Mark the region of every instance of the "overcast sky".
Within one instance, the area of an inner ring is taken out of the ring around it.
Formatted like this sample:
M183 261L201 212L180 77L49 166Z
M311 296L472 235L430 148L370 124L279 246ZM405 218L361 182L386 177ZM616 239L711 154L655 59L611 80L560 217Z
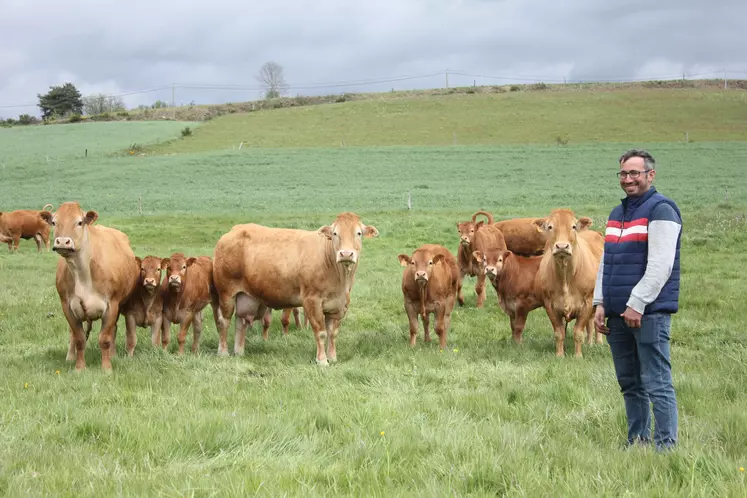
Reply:
M164 0L0 0L0 106L38 103L37 94L70 80L85 95L93 93L122 94L166 86L170 88L123 96L128 107L161 99L171 101L171 85L176 83L176 104L256 100L261 94L255 76L263 63L272 60L283 66L290 95L443 87L447 68L450 86L546 81L661 79L677 77L722 77L725 68L729 78L747 78L747 0L366 0L275 0L267 2ZM9 117L26 112L38 115L38 107L0 107L0 116ZM242 91L186 87L244 85ZM399 80L361 85L350 84L362 80Z

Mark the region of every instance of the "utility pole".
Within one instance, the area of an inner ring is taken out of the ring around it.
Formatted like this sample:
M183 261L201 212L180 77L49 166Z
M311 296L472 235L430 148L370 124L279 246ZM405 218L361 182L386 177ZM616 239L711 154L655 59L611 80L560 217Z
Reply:
M175 83L172 83L172 104L171 102L172 108L172 116L173 120L176 120L176 116L175 99Z
M724 69L723 72L724 85L724 89L727 89L727 82L726 73L726 69Z
M446 69L445 72L445 86L448 90L449 87L448 74L448 69Z

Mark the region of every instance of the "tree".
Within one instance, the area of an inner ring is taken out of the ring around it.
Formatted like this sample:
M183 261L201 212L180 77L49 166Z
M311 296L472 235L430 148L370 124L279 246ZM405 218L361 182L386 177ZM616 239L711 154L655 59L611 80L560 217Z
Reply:
M44 95L38 94L39 102L39 106L45 119L55 115L64 116L71 114L82 114L83 110L83 102L81 98L81 94L73 84L68 82L61 86L51 86L49 92Z
M151 106L154 109L168 108L169 106L170 105L166 102L159 99Z
M264 64L261 68L256 78L264 87L265 91L265 98L275 98L281 96L289 88L284 79L284 74L283 67L274 62L271 61Z
M109 96L102 94L95 94L83 97L83 107L85 114L92 116L108 112L117 112L126 110L124 103L119 97Z

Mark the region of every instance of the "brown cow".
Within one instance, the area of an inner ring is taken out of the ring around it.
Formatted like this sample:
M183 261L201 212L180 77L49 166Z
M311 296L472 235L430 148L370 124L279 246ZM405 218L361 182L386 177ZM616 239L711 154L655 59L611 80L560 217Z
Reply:
M457 300L460 306L464 306L464 299L462 291L462 284L465 276L477 276L481 273L480 268L475 266L472 256L474 250L473 243L474 236L478 229L484 225L484 222L465 221L456 223L460 238L460 242L457 251L457 262L459 270L459 286ZM480 290L476 287L477 300L480 302Z
M227 355L227 329L235 309L237 315L234 354L243 354L246 327L244 322L251 317L255 319L264 316L266 308L279 309L302 306L314 332L317 347L316 360L319 365L327 365L337 359L335 342L340 322L347 312L351 290L358 265L363 237L378 236L376 227L364 225L355 213L341 213L333 223L316 231L266 227L254 224L237 225L219 239L214 252L214 278L219 295L220 309L216 317L216 324L219 330L219 355ZM325 353L325 338L329 335L328 349Z
M119 230L93 224L99 216L95 211L84 212L77 202L66 202L54 213L43 211L41 215L47 223L55 227L53 250L61 256L58 262L56 276L56 287L61 300L62 308L70 328L70 342L67 359L76 359L76 371L85 368L86 333L83 328L83 322L101 319L102 323L98 341L102 356L102 370L111 372L111 357L114 352L117 322L120 310L120 304L128 299L136 288L138 267L127 236Z
M440 340L440 349L446 348L451 315L458 291L459 273L456 258L443 246L432 244L424 244L414 251L411 256L402 253L398 257L401 265L406 267L403 273L401 286L404 299L404 306L408 317L410 329L410 345L415 346L418 327L418 315L422 317L425 342L430 342L429 317L431 313L435 314L436 320L435 331Z
M494 226L500 230L504 236L508 250L518 255L529 256L542 254L545 246L545 238L543 233L538 231L534 223L537 218L516 218L495 222L492 214L484 211L477 211L472 218L474 222L479 215L484 215L487 219L486 224Z
M564 209L557 209L552 211L549 217L536 220L537 229L545 233L547 240L539 271L536 277L536 283L542 294L544 307L553 326L557 356L564 356L564 343L567 322L575 319L574 331L575 357L582 357L582 346L586 329L588 342L591 343L593 332L589 325L593 315L592 301L597 272L603 247L602 237L582 235L592 224L592 220L587 217L576 218L572 210ZM597 337L597 343L602 338Z
M472 252L470 255L473 259L472 265L477 274L477 281L475 287L477 295L477 301L476 305L478 308L482 307L486 298L486 290L485 286L486 274L484 270L483 258L474 258L475 251L484 254L490 251L498 251L501 253L507 249L506 243L503 235L501 231L493 226L489 225L482 225L482 222L478 222L471 246Z
M179 332L177 336L178 346L178 354L183 355L186 338L189 328L193 325L193 333L192 352L196 353L199 349L199 342L203 326L202 310L210 303L213 308L214 314L217 314L217 296L213 280L213 263L210 257L204 256L187 258L183 253L175 253L161 261L161 267L166 273L161 289L163 304L162 335L161 340L164 351L168 346L170 341L171 323L180 324Z
M50 247L49 237L51 228L40 213L47 212L47 208L52 208L52 204L46 204L42 211L30 210L19 210L8 212L0 212L0 243L7 242L9 251L18 250L20 239L33 239L36 243L38 252L41 252L42 242L49 251Z
M498 296L500 306L509 318L512 331L512 338L517 343L522 343L522 336L528 314L532 310L542 307L543 303L542 295L536 284L536 275L539 270L542 256L523 257L507 250L490 250L484 253L476 250L474 257L479 260L483 260L485 274L490 280Z
M140 271L137 276L137 286L135 291L132 295L122 306L122 313L125 317L125 321L127 333L127 349L129 356L133 356L137 340L137 327L151 327L151 341L153 346L158 346L161 341L161 333L163 309L163 295L160 289L162 271L160 258L153 256L147 256L143 259L135 257Z

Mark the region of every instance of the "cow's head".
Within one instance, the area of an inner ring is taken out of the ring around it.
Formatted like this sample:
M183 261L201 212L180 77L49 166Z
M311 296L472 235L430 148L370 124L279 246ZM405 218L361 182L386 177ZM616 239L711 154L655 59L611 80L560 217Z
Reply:
M587 229L592 225L592 220L587 217L576 218L572 210L566 209L557 209L552 211L549 217L536 219L535 218L534 223L539 231L545 234L546 240L545 251L551 251L553 256L562 258L572 256L573 250L577 244L577 233Z
M433 254L427 251L417 250L410 256L403 254L398 255L401 266L407 267L414 281L421 287L427 284L432 275L435 265L444 259L443 254Z
M465 222L457 222L457 226L460 237L460 244L467 247L472 243L475 233L478 229L484 225L484 220L476 223L472 221L467 221Z
M148 256L141 260L139 257L134 258L137 260L140 271L139 282L148 293L152 294L157 289L161 282L162 269L161 266L161 259L154 256Z
M161 260L160 266L162 270L166 270L166 274L165 278L169 288L179 291L181 287L188 268L197 260L193 257L187 258L183 253L174 253L168 258Z
M473 258L482 264L483 269L485 276L493 282L503 270L504 263L506 259L511 253L511 251L500 249L491 249L484 252L478 250L473 252Z
M376 237L379 233L376 227L364 225L356 214L347 212L338 215L333 223L319 228L318 232L332 242L332 246L335 254L336 262L345 265L353 265L358 262L359 254L362 248L362 237Z
M55 237L53 245L53 250L62 256L67 257L74 254L81 249L87 241L88 231L88 226L94 223L97 219L98 215L96 211L92 211L84 212L77 202L66 202L61 205L57 211L53 213L46 211L39 212L42 219L55 228Z

